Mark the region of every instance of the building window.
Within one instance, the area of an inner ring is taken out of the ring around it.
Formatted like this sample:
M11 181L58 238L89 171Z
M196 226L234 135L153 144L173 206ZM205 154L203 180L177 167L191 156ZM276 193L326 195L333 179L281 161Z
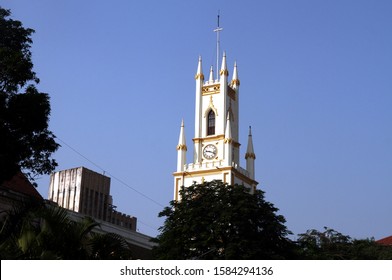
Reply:
M211 111L208 114L208 120L207 131L207 135L214 135L215 133L215 114L213 110L209 110Z

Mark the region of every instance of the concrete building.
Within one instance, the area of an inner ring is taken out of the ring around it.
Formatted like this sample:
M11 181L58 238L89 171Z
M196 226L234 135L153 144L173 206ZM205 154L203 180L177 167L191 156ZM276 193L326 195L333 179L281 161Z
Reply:
M96 219L114 224L135 231L137 224L137 218L122 213L115 210L112 197L110 194L110 178L106 176L83 167L79 167L56 172L51 174L48 199L56 203L61 207L86 215L90 216Z
M187 149L184 125L183 120L181 124L179 140L177 147L177 170L173 173L174 179L174 199L178 200L179 190L181 186L191 186L194 182L201 183L205 181L220 180L231 185L238 184L243 185L254 191L258 183L255 179L255 157L251 130L249 126L248 144L245 156L246 162L246 168L241 168L240 163L239 122L239 104L240 94L239 92L240 82L238 74L237 64L235 62L231 82L228 78L229 74L226 61L226 54L223 54L219 75L214 78L213 67L211 67L208 80L204 82L204 75L202 69L202 60L200 56L195 77L196 83L195 118L195 129L193 141L193 161L187 164L186 155Z

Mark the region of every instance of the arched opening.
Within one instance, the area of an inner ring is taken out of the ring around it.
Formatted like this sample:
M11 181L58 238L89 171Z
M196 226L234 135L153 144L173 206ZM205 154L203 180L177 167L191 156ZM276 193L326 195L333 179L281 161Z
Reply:
M207 122L208 120L207 127L207 135L214 135L215 133L215 114L213 110L210 110L208 114L208 118Z

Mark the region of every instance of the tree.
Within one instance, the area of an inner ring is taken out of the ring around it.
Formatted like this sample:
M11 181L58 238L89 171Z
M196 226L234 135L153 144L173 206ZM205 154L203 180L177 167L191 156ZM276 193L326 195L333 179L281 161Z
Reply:
M10 11L0 7L0 136L0 183L13 177L18 171L23 170L32 180L36 175L49 174L57 165L56 161L50 158L53 152L57 150L59 146L55 141L55 136L48 128L48 124L50 112L50 103L48 94L38 92L36 85L40 82L33 70L30 47L32 43L31 36L35 30L23 27L21 22L10 19Z
M125 239L121 236L117 234L113 233L108 233L104 234L93 234L90 241L91 247L92 248L91 259L100 260L110 260L131 259L132 257L131 251L129 246Z
M302 259L324 260L371 260L392 259L392 247L378 244L372 239L359 239L361 240L354 239L335 230L324 226L324 231L319 231L314 229L310 230L303 234L299 234L297 242L300 253L299 253Z
M166 207L158 216L167 218L160 229L160 233L155 241L159 245L152 251L158 259L276 259L291 258L290 252L293 244L285 237L290 233L284 224L285 220L283 216L275 214L279 210L264 199L264 194L260 189L251 194L246 187L238 185L231 186L220 181L214 181L201 184L196 184L180 190L181 201L170 201L170 207Z
M7 211L0 223L0 259L64 259L68 260L83 259L131 259L131 253L130 249L124 238L116 234L110 233L100 234L93 231L100 225L90 217L85 217L79 221L75 221L69 218L67 210L38 200L31 199L24 201Z
M309 230L303 234L299 234L298 243L299 247L301 250L301 255L306 259L345 259L348 248L352 242L351 236L344 235L330 228L325 227L323 232L313 229Z

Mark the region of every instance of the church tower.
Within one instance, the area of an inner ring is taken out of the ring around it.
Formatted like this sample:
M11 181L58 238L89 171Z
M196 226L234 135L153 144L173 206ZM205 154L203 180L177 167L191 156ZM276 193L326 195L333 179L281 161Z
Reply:
M248 187L251 191L255 190L258 183L255 179L255 156L251 131L249 127L248 143L245 156L246 162L246 168L240 167L239 119L239 93L240 81L238 75L237 65L235 62L231 80L229 80L229 73L227 68L226 55L224 52L222 59L220 70L215 78L213 68L211 67L208 80L204 82L204 75L202 69L202 59L199 57L196 75L195 74L196 86L195 113L195 128L193 142L193 160L190 164L186 162L187 147L185 137L185 131L184 120L181 124L179 141L177 147L177 170L173 173L174 177L174 199L178 201L180 186L191 186L194 182L201 183L205 181L220 180L231 185L238 184Z

